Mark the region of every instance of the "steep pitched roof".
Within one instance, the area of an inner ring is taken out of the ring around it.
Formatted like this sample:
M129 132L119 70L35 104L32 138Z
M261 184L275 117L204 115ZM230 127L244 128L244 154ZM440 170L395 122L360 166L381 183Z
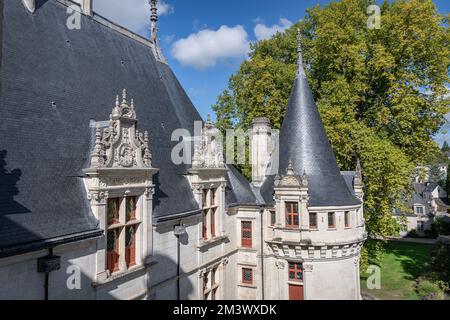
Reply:
M301 47L299 44L299 63L297 75L295 79L287 111L280 132L280 160L278 174L285 174L289 161L292 161L294 169L300 175L306 172L308 178L309 188L310 206L334 206L355 205L361 203L349 191L338 166L319 113L312 95L303 67L301 51ZM265 181L261 189L266 202L273 202L273 175Z
M435 189L439 187L439 184L434 182L430 182L432 183L427 183L425 186L424 190L422 191L425 193L432 193Z
M250 184L247 180L235 167L231 165L227 165L228 171L226 177L227 184L226 191L226 205L228 207L240 204L241 205L257 205L259 202Z
M23 7L20 1L1 1L3 17L1 28L3 34L0 79L0 111L2 118L0 125L0 150L4 155L0 170L8 179L0 179L0 248L52 241L66 236L98 232L98 224L91 212L82 179L82 170L88 166L91 147L90 120L101 121L108 120L116 95L125 87L135 102L139 131L149 131L154 167L161 170L155 178L156 190L153 213L155 218L199 209L187 180L184 176L188 168L184 165L178 166L171 162L171 150L178 142L171 142L171 134L176 129L185 128L191 131L195 120L202 120L168 66L155 60L151 48L138 41L100 23L90 17L81 16L81 30L69 30L66 25L68 8L54 0L42 2L35 14L29 14Z

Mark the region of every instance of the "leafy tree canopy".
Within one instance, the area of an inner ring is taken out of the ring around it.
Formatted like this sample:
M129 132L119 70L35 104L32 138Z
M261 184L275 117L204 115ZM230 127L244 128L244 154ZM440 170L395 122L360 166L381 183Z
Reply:
M213 108L217 115L218 127L223 130L239 127L246 129L254 118L264 116L269 118L274 128L280 128L284 117L296 70L297 57L296 48L296 29L300 28L303 38L302 42L308 78L339 164L342 170L354 169L357 157L362 161L365 186L365 211L368 231L371 236L386 236L398 233L399 227L391 215L393 209L408 192L411 186L411 176L415 166L426 163L441 150L432 138L445 122L445 114L450 111L448 100L442 98L446 93L450 52L449 46L448 17L441 16L431 0L391 1L381 5L381 29L368 30L366 9L374 1L364 0L343 0L308 9L306 17L284 33L279 33L270 39L253 44L250 57L230 79L228 88L221 94ZM249 169L244 167L242 171L248 175Z

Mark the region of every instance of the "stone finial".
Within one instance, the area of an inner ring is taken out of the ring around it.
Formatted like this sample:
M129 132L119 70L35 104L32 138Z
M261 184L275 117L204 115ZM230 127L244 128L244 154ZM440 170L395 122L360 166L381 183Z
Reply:
M151 16L150 15L151 27L151 41L156 42L157 38L157 33L158 29L157 25L158 19L158 15L157 8L158 0L150 0L149 2L150 6Z
M304 187L308 187L308 178L306 172L305 170L302 176L302 186Z
M151 164L152 156L150 152L149 143L149 136L148 131L145 131L144 136L144 155L143 160L145 165L149 167L151 167Z
M286 175L292 176L295 175L295 174L293 166L292 160L289 160L289 163L286 171Z
M91 154L91 167L98 168L103 166L104 164L104 146L102 142L102 133L101 129L99 125L96 126L95 141L95 145L93 150Z
M302 45L301 43L302 37L300 29L297 29L297 46L298 60L298 64L297 77L304 76L305 74L303 63L303 54Z
M127 104L127 93L126 89L123 89L122 94L122 105Z

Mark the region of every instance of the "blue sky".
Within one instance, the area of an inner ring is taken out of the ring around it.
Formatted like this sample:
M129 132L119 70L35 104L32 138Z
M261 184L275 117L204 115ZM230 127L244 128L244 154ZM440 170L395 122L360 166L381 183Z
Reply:
M226 88L230 75L236 72L240 64L246 57L246 53L250 42L269 37L277 31L281 31L304 17L306 8L319 4L325 4L330 1L308 0L213 0L164 0L159 2L159 36L161 45L170 65L193 102L204 118L210 113L214 116L211 107L215 102L218 95ZM149 9L148 0L94 0L94 11L146 37L149 35ZM450 2L445 0L434 0L440 12L448 14L450 7ZM449 134L436 137L440 144L444 138L450 141Z

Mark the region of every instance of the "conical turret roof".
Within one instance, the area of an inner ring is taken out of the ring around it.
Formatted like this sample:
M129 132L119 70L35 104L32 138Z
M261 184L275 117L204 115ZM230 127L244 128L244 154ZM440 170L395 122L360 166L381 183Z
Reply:
M299 52L298 69L285 118L280 131L279 152L279 165L278 174L283 176L291 160L295 172L300 175L306 173L309 185L309 206L336 206L355 205L361 203L351 193L347 187L338 166L318 110L309 86L305 73L302 60L302 52L299 35L298 54ZM270 176L264 183L260 192L267 202L272 202L274 177Z

